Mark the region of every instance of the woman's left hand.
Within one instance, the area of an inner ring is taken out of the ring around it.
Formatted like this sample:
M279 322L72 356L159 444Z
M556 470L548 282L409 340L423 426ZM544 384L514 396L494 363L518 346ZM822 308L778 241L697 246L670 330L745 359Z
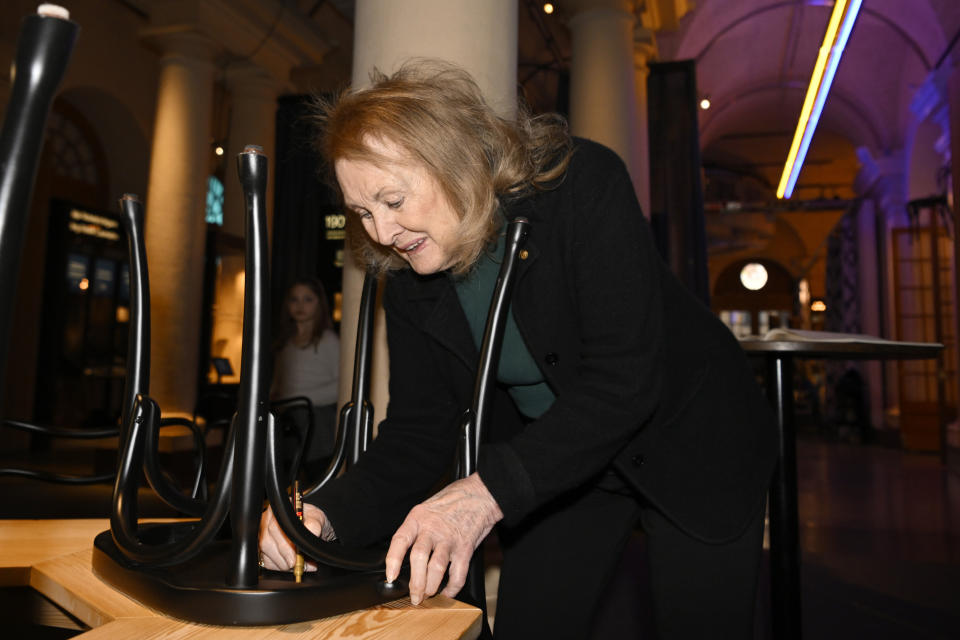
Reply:
M436 594L449 564L449 578L443 594L452 597L460 591L465 582L473 552L503 515L498 505L478 475L474 473L466 478L454 482L424 502L414 507L393 536L386 558L386 578L391 582L398 577L405 554L410 551L410 571L409 590L412 604L418 605L424 598Z

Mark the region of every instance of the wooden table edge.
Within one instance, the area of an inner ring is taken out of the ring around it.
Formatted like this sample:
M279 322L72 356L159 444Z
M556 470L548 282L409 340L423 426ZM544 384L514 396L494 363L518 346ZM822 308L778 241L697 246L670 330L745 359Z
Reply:
M83 539L86 534L72 534L70 538L76 538L76 544L65 543L47 555L34 553L27 561L12 561L8 558L0 558L0 586L22 586L32 588L91 628L73 637L82 638L95 631L99 635L109 632L111 626L116 626L118 631L128 626L130 620L163 619L186 624L194 624L171 617L149 608L100 580L93 572L89 562L84 563L86 571L101 586L129 602L132 608L142 608L144 615L131 615L108 610L58 577L56 569L66 562L75 561L75 556L92 550L94 536L110 527L107 519L53 519L49 520L0 520L0 528L8 527L6 534L0 537L7 545L16 544L16 532L11 537L9 527L25 532L35 527L47 529L80 525L84 529L96 530L88 539ZM433 610L455 616L470 615L473 619L457 637L461 639L476 638L480 632L482 612L473 606L442 596L437 596L412 609L423 611ZM404 611L411 606L406 598L362 611L388 610ZM228 627L210 627L214 629L223 629Z

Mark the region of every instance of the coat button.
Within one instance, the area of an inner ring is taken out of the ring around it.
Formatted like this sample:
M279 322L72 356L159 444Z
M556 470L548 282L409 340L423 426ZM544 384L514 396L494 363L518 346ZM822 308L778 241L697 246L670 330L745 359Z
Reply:
M529 254L528 250L524 249L519 252L519 256L521 260L525 260L528 258Z
M643 465L645 463L645 459L643 455L639 454L633 456L632 461L633 465L638 467Z
M544 359L547 364L552 366L556 366L559 362L559 358L557 354L553 352L550 352L545 355Z

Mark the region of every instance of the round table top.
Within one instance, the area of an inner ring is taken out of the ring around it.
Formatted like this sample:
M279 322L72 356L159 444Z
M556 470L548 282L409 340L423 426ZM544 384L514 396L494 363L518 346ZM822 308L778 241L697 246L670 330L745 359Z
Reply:
M871 359L916 359L935 358L945 347L940 343L923 343L880 340L860 340L856 339L844 340L831 339L825 340L806 339L790 340L770 340L759 338L745 338L739 340L740 344L747 353L775 356L780 354L806 358Z

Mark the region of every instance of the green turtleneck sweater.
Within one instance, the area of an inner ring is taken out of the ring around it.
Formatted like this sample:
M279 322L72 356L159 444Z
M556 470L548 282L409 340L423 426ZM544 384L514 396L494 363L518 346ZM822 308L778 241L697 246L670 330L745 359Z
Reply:
M511 306L508 313L496 380L506 387L517 408L525 417L534 419L546 412L555 400L555 396L547 384L535 361L524 343L514 319ZM494 250L483 253L474 267L466 276L453 279L455 289L470 326L475 344L480 348L484 333L491 300L502 260L505 243L504 235L500 235Z

